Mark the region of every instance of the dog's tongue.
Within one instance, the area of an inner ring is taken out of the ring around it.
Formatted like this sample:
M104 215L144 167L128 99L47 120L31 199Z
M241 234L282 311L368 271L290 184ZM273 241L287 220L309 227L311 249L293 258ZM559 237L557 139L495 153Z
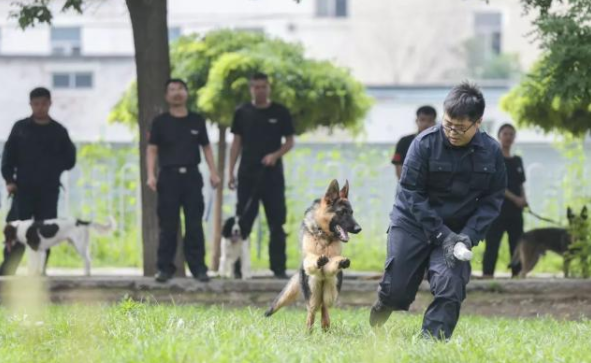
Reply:
M344 242L346 242L349 240L349 236L348 234L341 226L337 225L336 228L336 230L339 236L339 239Z

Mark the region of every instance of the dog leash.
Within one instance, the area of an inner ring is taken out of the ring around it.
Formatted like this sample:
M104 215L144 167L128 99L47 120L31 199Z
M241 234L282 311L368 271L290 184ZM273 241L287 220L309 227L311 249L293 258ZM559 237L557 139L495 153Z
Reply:
M527 213L538 219L542 221L548 222L554 224L558 226L561 226L561 223L555 221L551 219L543 217L536 213L532 211L530 207L528 206L526 210L526 214Z
M242 211L242 213L243 213L249 209L254 201L255 197L258 193L263 180L264 175L268 168L267 167L263 167L263 169L259 172L259 176L258 174L253 190L253 191L246 203ZM239 218L241 216L236 213L236 214Z

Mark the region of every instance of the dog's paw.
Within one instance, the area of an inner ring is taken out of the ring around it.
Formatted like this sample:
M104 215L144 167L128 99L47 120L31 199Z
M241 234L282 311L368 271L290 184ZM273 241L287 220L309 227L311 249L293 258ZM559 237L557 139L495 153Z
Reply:
M329 262L329 258L323 255L324 256L320 256L317 261L317 266L318 268L322 268L324 266Z
M344 269L349 268L351 263L349 259L344 259L339 262L339 268Z

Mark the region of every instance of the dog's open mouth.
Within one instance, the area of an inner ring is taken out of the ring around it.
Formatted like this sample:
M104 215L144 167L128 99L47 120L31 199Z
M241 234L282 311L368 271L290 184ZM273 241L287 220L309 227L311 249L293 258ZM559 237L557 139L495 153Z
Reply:
M349 236L346 230L339 225L336 225L335 230L336 230L336 234L340 241L344 242L348 242L349 240Z

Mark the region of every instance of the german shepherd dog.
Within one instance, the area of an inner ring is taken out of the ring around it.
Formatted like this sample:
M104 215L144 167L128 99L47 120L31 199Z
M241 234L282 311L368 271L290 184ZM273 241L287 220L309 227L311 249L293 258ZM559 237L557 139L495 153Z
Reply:
M512 260L509 267L516 267L521 266L519 277L524 278L535 266L541 256L545 255L546 251L551 251L563 256L564 260L563 267L564 276L569 277L569 267L572 260L571 245L574 241L583 238L587 238L587 236L577 236L578 231L587 231L586 225L588 216L587 207L582 208L580 216L576 216L569 206L567 209L567 218L569 222L569 228L545 228L535 229L523 234L514 253Z
M348 180L340 191L338 181L332 180L324 197L314 201L311 207L305 212L305 216L301 226L300 240L303 254L303 260L299 273L294 275L266 312L265 316L269 317L281 308L295 301L301 290L307 303L307 326L310 331L313 327L317 311L321 309L322 327L326 331L330 326L330 321L328 309L336 300L342 284L343 275L342 270L350 267L350 259L341 256L342 244L349 241L349 233L358 234L362 229L354 219L352 207L348 199L349 187Z

